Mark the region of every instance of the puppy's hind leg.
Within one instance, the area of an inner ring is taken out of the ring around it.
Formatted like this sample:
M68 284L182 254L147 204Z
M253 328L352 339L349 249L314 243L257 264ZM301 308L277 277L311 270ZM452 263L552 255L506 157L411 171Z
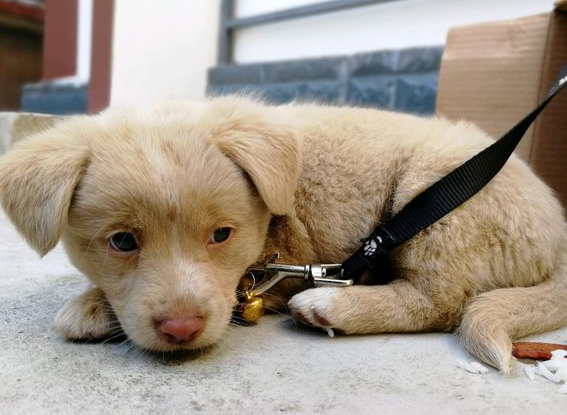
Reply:
M407 332L450 329L455 323L456 317L446 309L440 310L428 295L423 293L407 280L400 279L394 281L387 285L375 286L358 285L344 288L328 287L315 288L297 294L290 300L289 305L291 312L303 323L317 327L337 329L346 334L367 334L385 332Z
M75 340L104 339L121 332L121 329L117 319L103 291L100 288L94 287L67 302L55 317L55 326L57 331L68 339Z

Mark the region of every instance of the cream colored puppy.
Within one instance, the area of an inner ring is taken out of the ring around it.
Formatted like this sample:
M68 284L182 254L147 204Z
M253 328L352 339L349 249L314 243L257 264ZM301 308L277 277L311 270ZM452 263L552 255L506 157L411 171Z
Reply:
M121 327L134 344L149 350L199 349L219 341L229 322L237 285L247 268L277 250L288 264L343 262L380 222L386 221L421 191L492 142L472 125L373 110L305 105L270 106L238 98L216 98L201 103L179 102L147 110L109 110L99 115L74 117L20 143L0 162L0 194L3 208L30 245L44 255L62 238L73 264L90 278L95 287L66 304L56 317L57 329L70 339L106 337ZM388 285L308 289L290 298L290 310L305 323L349 333L403 332L458 329L465 346L481 359L505 372L511 367L511 339L560 327L567 322L567 230L561 207L551 192L523 162L513 157L495 179L475 197L392 253L393 281ZM284 284L273 293L285 300L305 287Z

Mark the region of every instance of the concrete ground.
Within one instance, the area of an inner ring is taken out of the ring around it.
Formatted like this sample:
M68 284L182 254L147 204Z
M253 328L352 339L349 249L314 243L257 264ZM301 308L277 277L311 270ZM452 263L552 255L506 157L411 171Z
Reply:
M559 386L539 377L531 383L521 372L506 380L492 368L486 375L471 374L456 366L458 359L473 360L460 345L454 334L392 334L358 337L329 337L324 333L303 329L288 318L280 316L264 317L256 327L233 327L222 342L208 354L190 358L172 360L149 356L128 343L79 344L66 342L53 331L52 319L64 301L82 290L87 282L69 263L60 246L41 260L25 244L0 210L0 414L164 414L168 413L241 414L303 413L346 414L566 414L567 396L558 394ZM533 339L567 343L567 329L533 338Z

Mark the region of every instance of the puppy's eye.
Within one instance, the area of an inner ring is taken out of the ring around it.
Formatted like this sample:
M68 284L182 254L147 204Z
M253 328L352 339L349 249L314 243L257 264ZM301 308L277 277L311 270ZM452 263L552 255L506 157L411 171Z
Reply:
M219 244L226 241L230 237L232 230L232 228L228 227L217 228L214 232L212 232L209 238L209 243L212 244Z
M136 240L133 234L125 232L118 232L110 237L109 242L111 248L119 252L131 252L137 250L137 245Z

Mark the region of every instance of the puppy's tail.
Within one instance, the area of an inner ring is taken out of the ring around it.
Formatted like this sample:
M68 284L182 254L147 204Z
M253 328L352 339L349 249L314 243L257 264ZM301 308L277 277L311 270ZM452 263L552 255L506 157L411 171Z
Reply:
M567 265L564 263L557 267L552 277L537 286L498 289L478 295L464 310L463 319L459 328L462 343L471 353L487 363L508 374L513 367L512 348L512 342L519 338L532 334L553 330L561 327L567 323Z

